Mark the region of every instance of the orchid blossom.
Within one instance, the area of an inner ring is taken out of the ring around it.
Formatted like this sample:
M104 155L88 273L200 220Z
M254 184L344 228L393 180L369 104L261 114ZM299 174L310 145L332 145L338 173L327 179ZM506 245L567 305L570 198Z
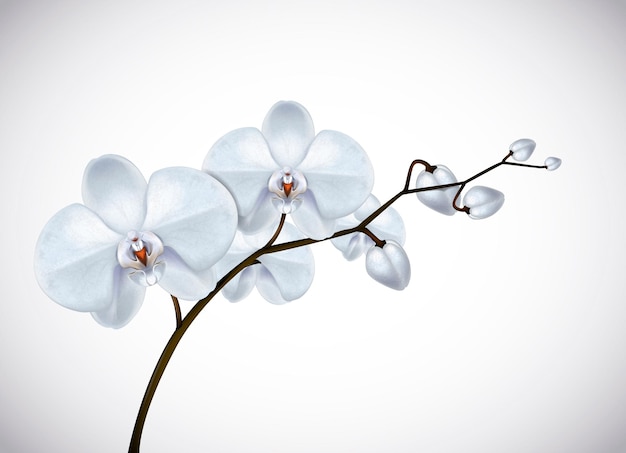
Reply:
M247 234L257 233L273 225L278 217L276 213L290 214L294 223L303 234L314 239L321 239L330 236L335 230L337 220L354 212L367 198L373 186L373 168L366 154L359 144L347 135L336 131L324 130L315 135L312 119L306 109L296 102L280 101L273 106L264 119L261 131L252 127L237 129L226 134L215 143L206 156L202 168L221 182L230 190L236 202L239 216L239 229Z
M95 320L104 326L118 328L127 324L135 315L142 304L146 288L157 283L172 295L184 299L197 299L206 295L215 285L212 267L226 252L234 237L237 220L235 203L227 190L216 180L200 170L180 167L167 168L154 173L147 184L137 167L124 158L114 155L106 155L90 161L84 173L82 189L84 204L73 204L56 213L44 227L36 246L34 263L36 278L43 291L56 302L69 309L91 313Z
M264 255L258 258L258 264L247 267L230 281L223 289L222 293L230 302L237 302L248 296L255 286L262 297L274 304L280 305L302 297L310 287L314 276L314 262L313 255L309 247L301 247L276 253ZM224 275L237 264L266 244L273 231L272 229L255 235L245 235L238 231L228 254L214 266L218 275ZM292 224L285 224L276 240L286 242L304 238Z

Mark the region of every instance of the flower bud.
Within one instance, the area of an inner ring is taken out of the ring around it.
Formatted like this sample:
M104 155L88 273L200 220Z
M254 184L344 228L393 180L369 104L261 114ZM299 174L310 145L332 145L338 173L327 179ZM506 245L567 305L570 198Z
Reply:
M545 167L546 166L548 171L553 171L559 168L562 162L562 160L558 158L554 157L547 157L544 163Z
M529 139L518 139L511 144L509 148L513 153L513 158L518 161L526 161L532 154L536 146L536 144L533 140Z
M452 215L457 213L452 204L459 187L454 186L449 188L419 192L416 195L421 202L430 208L446 215ZM416 182L416 188L421 188L447 184L456 183L457 180L453 173L446 167L442 165L438 165L432 173L424 170L418 175Z
M387 241L383 247L374 246L369 249L366 255L366 271L373 279L382 284L393 289L402 290L409 284L411 272L410 263L407 254L399 244L394 241Z
M470 189L463 198L463 204L469 208L468 215L473 219L484 219L496 213L502 206L504 202L504 195L503 193L491 188L482 186L475 186Z

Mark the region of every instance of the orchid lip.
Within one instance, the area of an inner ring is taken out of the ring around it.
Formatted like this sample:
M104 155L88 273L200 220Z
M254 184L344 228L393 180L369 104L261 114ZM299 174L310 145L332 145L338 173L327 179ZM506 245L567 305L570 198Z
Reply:
M142 286L151 286L157 283L163 274L165 267L165 262L156 260L162 255L164 248L163 244L159 237L152 232L146 231L139 232L131 230L123 240L118 244L117 253L117 258L119 263L122 268L132 269L128 275L131 280Z
M300 171L294 170L290 167L286 166L281 169L274 172L270 178L268 184L268 190L274 194L272 198L272 203L280 212L285 214L293 212L300 206L302 200L299 196L307 190L307 182L305 177Z

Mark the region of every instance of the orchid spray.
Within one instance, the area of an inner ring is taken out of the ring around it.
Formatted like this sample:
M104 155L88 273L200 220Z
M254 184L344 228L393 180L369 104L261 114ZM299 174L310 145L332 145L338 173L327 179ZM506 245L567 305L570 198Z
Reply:
M177 167L156 171L147 182L139 170L122 156L106 155L92 160L85 170L82 188L83 204L73 204L57 212L44 227L37 242L34 261L35 275L42 290L58 304L76 311L88 312L103 326L119 328L130 322L140 308L147 288L158 285L170 294L175 310L176 326L157 363L141 402L128 452L139 452L143 428L153 396L179 342L203 308L219 293L232 302L246 298L256 286L260 295L272 304L284 304L304 296L314 278L313 244L330 240L346 259L354 260L365 254L365 270L372 279L392 289L402 290L409 285L411 274L410 260L403 248L406 233L402 218L391 205L405 195L414 194L426 206L447 216L462 212L472 219L483 219L496 213L504 203L503 192L471 183L502 165L552 170L558 169L562 160L549 156L542 165L525 164L535 150L535 141L525 138L514 141L500 161L460 182L448 167L417 160L410 163L403 188L382 204L372 193L374 170L364 150L354 139L340 132L327 130L316 133L308 110L294 101L280 101L270 109L260 128L246 127L227 133L210 148L200 169ZM181 314L179 299L197 300L184 318ZM422 168L413 183L414 167Z

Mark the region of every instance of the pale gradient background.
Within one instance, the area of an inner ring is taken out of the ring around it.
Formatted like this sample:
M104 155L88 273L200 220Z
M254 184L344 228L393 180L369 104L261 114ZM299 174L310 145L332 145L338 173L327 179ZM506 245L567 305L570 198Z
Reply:
M82 171L89 160L105 153L120 153L136 163L146 176L169 164L199 167L207 150L222 134L241 126L260 126L266 111L281 98L299 101L311 112L317 129L338 129L354 137L368 152L376 168L375 194L385 200L402 186L407 165L415 157L447 165L462 179L500 160L513 140L531 136L538 144L532 164L554 154L565 161L558 173L504 167L479 182L502 190L508 198L498 215L483 221L441 216L408 197L396 203L408 230L406 248L414 267L411 285L401 293L381 287L366 276L363 261L346 263L329 243L315 246L316 279L305 297L284 307L271 306L255 294L237 305L218 297L199 317L173 357L148 415L142 452L403 453L614 453L626 451L626 298L624 270L624 179L626 159L626 4L616 1L281 1L94 2L0 0L0 130L2 218L0 233L2 251L0 319L0 452L125 452L146 382L175 322L168 295L159 289L150 290L142 311L130 325L118 331L101 328L88 315L69 311L51 302L37 287L32 270L33 247L43 225L59 209L79 200Z

